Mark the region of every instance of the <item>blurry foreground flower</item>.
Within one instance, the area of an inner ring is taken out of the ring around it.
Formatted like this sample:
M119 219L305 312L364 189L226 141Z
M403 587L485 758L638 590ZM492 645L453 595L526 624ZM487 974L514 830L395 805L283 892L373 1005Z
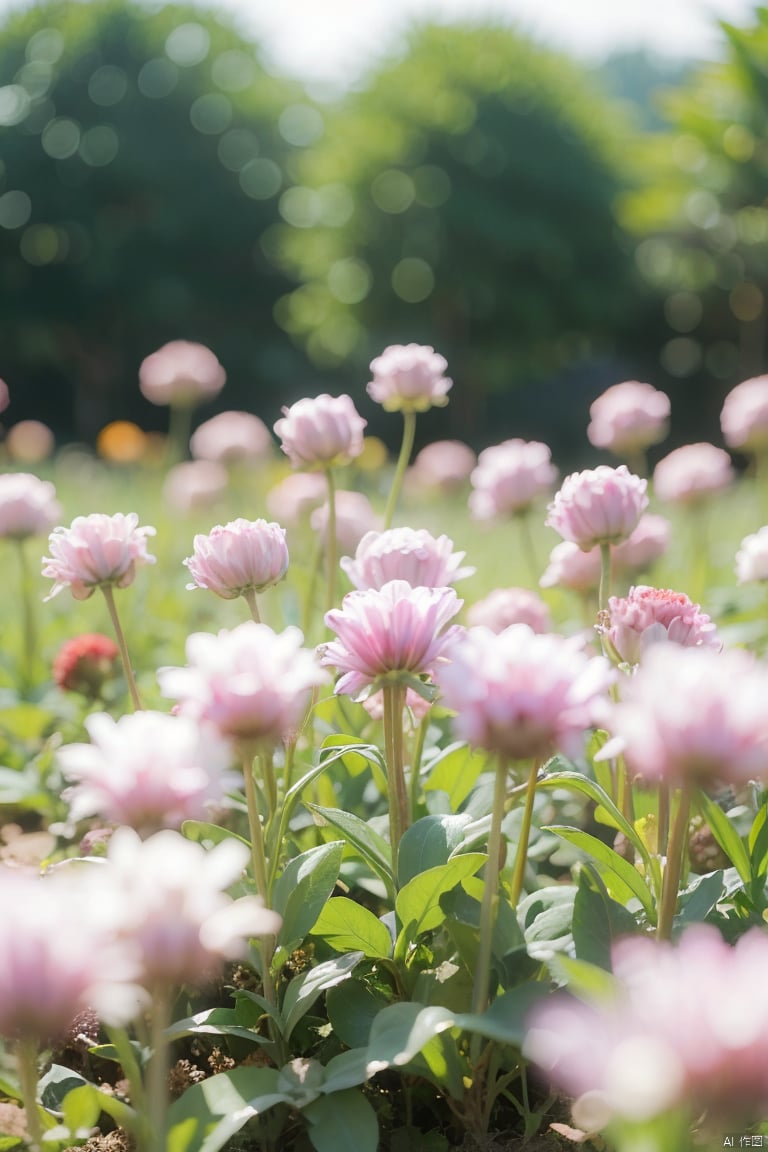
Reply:
M100 456L107 460L119 463L133 463L142 459L146 452L148 444L148 437L139 426L130 421L121 420L111 422L101 429L97 438L97 450Z
M557 478L557 470L552 462L550 449L544 443L512 439L486 449L479 454L477 466L471 474L472 492L469 499L469 505L472 516L480 520L501 518L526 513L537 499L548 493Z
M266 459L271 455L273 443L271 434L265 423L252 413L241 411L225 411L200 424L191 437L190 444L191 453L195 459L212 461L219 464L227 465L238 462L252 464Z
M469 608L467 617L470 627L483 626L495 633L501 632L513 624L526 624L536 633L550 632L551 620L549 609L542 599L533 592L525 588L511 587L494 589L484 598L476 602Z
M594 548L587 552L583 551L578 545L570 541L562 541L552 549L548 565L539 582L541 587L545 588L557 586L567 588L583 596L597 590L600 581L601 569L600 548Z
M175 340L163 346L144 360L139 368L139 380L141 392L151 402L158 405L194 406L219 394L226 380L226 373L213 352L204 345L184 340Z
M326 484L321 474L297 472L289 474L267 492L266 501L269 514L282 524L296 525L308 518L311 511L322 504L326 496Z
M281 441L281 446L294 468L326 469L348 463L363 451L363 430L367 423L358 413L352 400L348 395L333 397L325 393L316 397L301 399L290 407L283 407L283 417L276 421L274 429Z
M625 465L614 468L602 465L594 469L571 474L565 480L550 505L546 524L557 531L563 538L576 544L585 552L598 545L617 544L628 538L638 525L641 516L648 504L647 481L631 474Z
M210 508L225 494L229 481L227 472L223 465L205 460L197 460L178 463L168 471L163 488L163 501L173 511L188 515L202 509Z
M154 527L139 527L137 513L111 515L95 513L88 516L76 517L69 528L57 527L49 537L50 556L43 559L43 575L54 580L55 584L47 600L69 587L75 599L84 600L91 596L97 588L108 586L126 587L133 582L137 566L155 563L156 558L147 552L147 537L155 535Z
M656 465L653 477L655 495L662 501L684 505L694 504L727 488L732 482L735 476L730 457L726 451L709 443L700 442L683 446L671 452Z
M55 440L52 430L44 423L38 420L29 419L21 421L11 427L6 438L5 445L7 452L12 459L26 464L36 464L48 459L52 456L55 448Z
M27 473L8 473L0 475L0 537L19 541L29 537L49 534L61 518L62 509L57 499L54 484Z
M726 443L730 448L756 453L765 451L768 447L768 376L764 375L746 380L733 388L725 398L720 419L723 436Z
M288 569L289 559L284 530L280 525L263 520L249 521L241 518L222 526L216 525L208 535L199 534L194 537L194 551L192 556L184 560L194 581L186 587L208 589L224 599L233 599L242 596L246 599L254 616L258 617L255 596L283 579Z
M650 446L664 439L667 433L670 410L669 397L646 382L626 381L608 388L590 407L591 422L587 429L587 437L594 446L606 449L616 455L634 456Z
M231 630L222 630L218 634L196 633L188 638L186 650L189 663L185 668L161 668L158 677L163 695L179 701L181 714L214 725L223 736L250 744L275 746L299 727L309 705L312 688L328 681L328 675L319 665L315 653L302 647L303 634L293 626L278 634L266 625L248 621Z
M641 517L637 526L627 539L615 547L612 552L612 559L615 571L627 574L635 574L646 571L652 564L667 552L671 537L671 523L664 517L656 514L644 513Z
M361 492L340 490L335 493L335 533L337 549L350 553L355 551L365 534L381 529L381 521L367 497ZM323 548L328 549L329 504L325 502L311 513L310 522L312 530L323 542Z
M92 743L65 745L57 754L64 776L75 784L63 794L70 806L70 818L75 821L94 816L107 823L130 825L143 837L163 828L180 828L183 821L209 819L211 806L221 804L227 790L238 778L227 774L233 756L230 747L209 728L202 727L185 717L150 711L141 711L115 721L105 713L91 715L84 720Z
M736 572L739 584L768 581L768 525L759 529L757 533L746 536L742 541L736 556Z
M630 665L638 664L650 645L667 642L686 647L712 647L720 649L721 644L715 625L707 615L683 593L640 585L631 589L626 597L610 597L608 604L608 619L604 634L620 660Z
M101 633L86 633L75 637L63 644L56 655L52 669L53 679L59 688L79 693L90 700L98 700L105 684L117 677L120 656L119 648L111 638Z
M453 382L444 375L448 362L430 346L410 344L389 346L369 364L374 378L367 384L367 393L388 412L400 411L423 412L434 406L442 407L448 403L447 394Z
M450 493L463 486L468 480L477 463L476 454L468 445L460 441L450 440L443 440L429 443L417 453L409 474L411 487L422 487L428 489L436 489L441 492Z
M582 1115L591 1117L592 1130L612 1124L649 1122L681 1108L685 1130L704 1112L717 1127L744 1128L764 1115L768 1089L768 1002L764 974L768 960L768 936L754 928L731 947L711 925L696 925L687 929L676 947L639 937L626 937L613 947L612 966L616 982L616 992L603 1002L585 1004L561 995L538 1006L530 1017L523 1052L562 1089L577 1098L573 1114L578 1124Z
M463 605L452 588L413 587L403 580L392 580L380 589L355 590L345 595L341 609L329 611L325 617L328 627L336 633L337 639L321 647L321 660L324 665L334 667L342 673L334 691L359 699L371 689L396 680L418 690L420 676L432 676L447 647L462 630L459 626L445 627Z
M359 542L354 558L344 556L339 563L356 589L380 588L391 580L404 580L413 587L444 587L473 574L476 569L460 566L466 553L453 551L453 542L445 535L435 538L427 530L404 527L378 532L368 532Z

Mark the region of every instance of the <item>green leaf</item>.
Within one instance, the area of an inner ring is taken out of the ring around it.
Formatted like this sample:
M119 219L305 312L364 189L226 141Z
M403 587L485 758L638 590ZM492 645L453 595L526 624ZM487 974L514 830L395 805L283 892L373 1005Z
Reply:
M466 826L470 823L470 816L463 815L429 815L420 819L407 829L400 842L397 863L398 883L401 888L416 876L434 867L447 863L455 849L462 843Z
M561 838L581 849L596 861L611 895L622 903L633 896L639 900L650 922L656 923L656 912L653 896L635 867L596 837L586 832L574 828L559 826L549 826L543 830L553 832Z
M326 1009L329 1020L335 1032L344 1044L351 1048L364 1048L368 1044L373 1021L380 1010L388 1004L382 996L378 996L365 984L355 979L343 986L329 991L326 998Z
M749 884L752 875L750 861L744 842L734 826L716 802L711 799L703 791L698 794L697 803L699 808L707 822L717 843L732 862L744 884Z
M533 958L548 962L553 953L563 951L572 947L573 941L571 929L576 888L571 885L553 885L538 890L525 897L518 907L518 917L522 924L528 952Z
M333 734L324 739L321 746L321 753L328 749L338 751L341 762L350 776L354 777L360 774L372 763L382 766L381 755L376 747L358 737L346 734Z
M526 1033L526 1022L531 1009L549 994L548 986L540 982L528 981L509 990L492 1002L490 1006L484 1014L462 1014L455 1016L455 1025L466 1031L473 1032L500 1043L515 1047L521 1047Z
M14 1136L0 1136L0 1152L8 1152L8 1150L19 1147L22 1142L22 1138Z
M52 1112L59 1114L63 1113L63 1102L68 1093L77 1088L89 1083L84 1077L65 1066L53 1064L38 1082L38 1100L42 1106Z
M288 1103L288 1098L278 1090L279 1072L276 1068L244 1066L221 1073L188 1088L180 1098L170 1106L168 1118L166 1152L217 1152L252 1118L262 1114L279 1103Z
M679 901L680 910L674 918L675 928L681 928L689 924L703 921L724 895L724 874L721 869L712 873L699 877L680 894Z
M309 1125L308 1134L313 1147L319 1152L376 1152L379 1140L379 1133L377 1117L371 1105L357 1089L351 1088L343 1091L334 1092L332 1096L322 1096L304 1109L303 1114Z
M321 964L294 978L287 987L283 1003L283 1039L288 1040L294 1027L317 999L321 993L349 978L353 970L363 957L363 953L357 950Z
M310 849L290 861L273 887L272 901L273 907L284 919L277 939L277 945L285 953L289 953L299 946L312 928L335 886L340 870L344 846L342 841L336 841Z
M325 1071L325 1077L321 1088L322 1094L329 1094L339 1092L347 1088L356 1086L365 1082L368 1077L367 1067L368 1059L368 1050L367 1046L356 1048L343 1052L329 1061Z
M345 897L335 897L328 900L312 930L312 935L321 936L334 950L341 951L360 950L366 957L377 958L388 957L392 950L392 940L389 930L373 913L354 901Z
M0 730L15 739L23 741L33 741L40 740L48 729L55 721L55 716L49 711L31 703L21 703L9 708L0 709Z
M424 785L425 791L442 791L448 795L451 810L456 812L469 794L483 770L488 767L488 757L486 753L472 750L467 744L456 743L450 745L437 755L427 767L427 778Z
M387 842L363 820L351 813L307 802L306 807L320 819L315 822L329 824L344 837L345 841L358 852L385 884L389 895L394 903L395 890L390 848Z
M430 869L413 879L401 889L396 901L396 911L408 940L414 940L419 934L437 927L446 917L440 905L440 898L474 873L487 861L487 856L479 853L454 856L446 864Z
M454 1014L440 1006L425 1007L413 1002L400 1002L386 1007L379 1012L372 1025L368 1049L368 1076L392 1066L399 1067L407 1064L419 1054L426 1044L441 1032L454 1026Z
M62 1102L63 1122L72 1134L87 1132L96 1125L101 1111L101 1099L103 1095L91 1083L86 1083L69 1091Z
M619 984L613 975L600 966L584 960L558 953L552 956L547 965L553 977L564 985L574 995L586 1002L601 1005L608 1003L615 997Z
M607 971L611 971L611 948L617 938L637 931L637 925L633 916L622 905L611 899L601 885L597 888L590 882L589 867L585 866L581 872L573 908L572 931L577 958L602 967Z
M268 1038L260 1036L256 1030L263 1014L258 1005L246 999L240 999L236 1008L215 1008L203 1011L192 1016L175 1022L166 1032L166 1038L171 1041L190 1035L209 1035L222 1036L231 1035L259 1044L265 1044L269 1042Z
M748 837L751 873L754 879L763 877L768 871L768 805L764 804L757 813Z
M230 830L209 822L194 820L185 820L181 827L182 834L188 839L195 842L217 844L228 839L238 840L250 848L250 844L248 840Z

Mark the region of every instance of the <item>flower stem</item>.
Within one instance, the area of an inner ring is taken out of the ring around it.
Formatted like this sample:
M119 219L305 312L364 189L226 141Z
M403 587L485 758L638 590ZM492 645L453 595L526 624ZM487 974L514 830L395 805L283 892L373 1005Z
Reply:
M525 794L523 817L517 849L511 885L510 901L512 908L516 910L522 892L530 833L535 795L539 766L539 761L535 760L531 768Z
M611 546L610 542L601 542L600 546L601 560L601 569L599 589L599 596L598 611L601 612L606 611L611 588Z
M170 408L168 440L166 450L166 466L170 467L187 459L189 455L189 443L191 431L192 415L192 407L188 404L172 404Z
M417 730L412 759L410 779L410 819L414 819L419 797L420 771L424 745L430 721L431 709L420 722Z
M327 534L325 545L326 553L327 588L327 607L329 611L335 606L336 596L337 554L336 492L333 471L330 467L326 471L326 476L328 492L328 509Z
M307 585L302 617L302 630L306 639L311 629L313 613L315 605L315 597L318 579L322 564L323 554L322 537L319 535L311 558L309 578Z
M268 872L263 833L256 792L254 772L258 758L249 752L243 755L243 770L251 846L251 858L254 880L258 894L266 907L269 907L269 891ZM274 952L274 936L259 938L258 944L262 959L262 980L264 997L271 1006L276 1006L276 992L271 970L271 965Z
M170 990L166 987L154 988L150 1012L151 1022L151 1043L152 1053L147 1074L147 1094L149 1133L149 1152L166 1152L166 1122L168 1101L169 1046L166 1036L166 1031L170 1024L171 1010Z
M687 782L681 787L676 814L671 829L663 879L661 905L657 929L657 938L661 940L670 940L678 896L686 845L691 797L691 785Z
M134 710L139 712L142 707L130 661L124 633L117 612L112 584L102 584L101 588L105 598L120 652L122 663Z
M482 1013L488 1007L493 938L498 902L498 893L501 868L502 830L508 769L506 760L500 756L496 768L494 794L488 845L488 861L485 868L485 879L480 917L480 934L478 955L473 985L472 1013Z
M522 541L522 549L525 553L530 571L530 575L535 586L537 585L541 572L537 556L532 533L530 515L528 511L524 511L517 516L520 527L520 534Z
M391 527L405 472L410 459L414 444L416 423L416 415L414 411L404 410L403 415L404 420L403 435L400 451L385 511L384 522L384 528L388 529Z
M38 1062L38 1042L32 1038L24 1038L19 1041L17 1049L17 1060L20 1085L30 1140L29 1146L30 1152L40 1152L42 1145L42 1128L37 1108Z
M35 607L32 596L31 577L24 541L20 539L16 541L19 562L22 618L22 645L20 666L22 691L25 695L34 685L34 670L37 651L37 639L35 613Z
M258 606L256 594L255 590L249 588L242 593L250 611L252 619L257 623L261 623L261 619Z
M409 799L406 788L404 770L403 725L404 687L400 684L385 684L383 691L385 752L389 790L390 841L392 854L393 870L397 875L397 854L400 841L410 822Z

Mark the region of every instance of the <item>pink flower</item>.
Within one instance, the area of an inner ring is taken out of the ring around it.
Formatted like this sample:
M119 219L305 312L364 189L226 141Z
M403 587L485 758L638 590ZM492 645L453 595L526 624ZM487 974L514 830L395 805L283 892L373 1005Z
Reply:
M444 492L452 492L466 483L477 463L476 453L462 441L445 440L432 442L420 450L415 459L411 472L411 479L427 488L434 488Z
M768 1088L768 996L764 975L768 957L768 937L754 928L731 946L712 925L696 925L686 929L676 947L639 936L625 937L613 947L613 971L617 983L615 995L603 1002L589 1004L558 996L538 1006L529 1018L524 1051L560 1087L590 1103L601 1116L601 1126L617 1117L632 1121L648 1120L678 1106L688 1109L692 1119L705 1110L720 1124L730 1121L743 1127L763 1114Z
M126 587L133 582L137 566L154 563L156 559L146 551L147 543L146 538L155 534L153 526L138 527L138 517L135 513L111 515L96 513L75 518L69 528L57 527L49 537L50 557L44 557L43 575L56 581L48 600L68 586L76 600L84 600L91 596L97 587L108 585Z
M317 473L291 473L267 492L266 501L268 513L281 523L295 526L307 518L312 510L322 504L326 496L327 486L324 477Z
M374 378L367 386L367 392L376 403L380 403L386 411L400 411L423 412L434 406L441 407L447 405L447 393L454 383L444 375L448 362L430 346L409 345L391 345L369 365Z
M180 701L179 713L214 725L226 738L276 745L287 735L299 727L309 706L312 688L327 682L328 676L319 666L315 653L302 647L303 637L299 629L290 627L278 635L266 625L248 621L231 630L222 630L218 634L196 633L187 638L188 667L159 669L158 677L163 695Z
M445 535L435 538L427 530L402 527L379 532L368 532L359 542L354 559L345 556L339 563L356 589L380 588L391 580L404 580L413 587L443 587L473 574L474 568L460 567L465 552L453 553L453 542Z
M256 896L246 896L234 901L225 890L239 880L248 860L248 847L229 837L209 851L172 830L159 831L143 842L130 827L119 828L109 840L106 866L99 869L103 886L119 904L115 914L117 936L140 958L141 982L149 989L188 982L198 986L216 975L225 959L237 959L247 955L249 937L273 934L279 930L281 917L265 908Z
M750 452L764 451L768 445L768 375L749 379L736 386L726 397L721 414L721 428L726 444L732 448Z
M528 625L534 633L545 633L551 630L551 619L549 609L542 599L533 592L524 587L497 588L469 608L468 621L471 627L482 626L495 633L501 632L513 624L522 623Z
M622 750L631 771L650 781L664 780L676 784L688 780L705 787L713 781L728 781L739 787L768 773L768 668L742 649L720 653L710 647L688 648L667 644L649 647L635 675L622 679L622 699L613 712L609 727L615 738L600 754L608 756L615 750Z
M75 637L62 645L55 658L52 670L53 678L58 687L65 690L77 692L92 700L99 698L105 682L115 678L118 673L120 657L119 648L111 638L99 633L86 633Z
M295 468L327 468L348 463L363 451L363 430L367 423L358 413L349 395L333 396L322 394L314 398L301 399L289 408L283 407L283 417L275 422L274 429L281 440L281 446Z
M77 1014L87 1008L95 1008L108 1023L123 1021L125 1004L119 985L135 976L135 966L123 949L117 948L101 909L91 898L89 887L75 870L58 869L45 877L0 865L0 896L6 930L0 933L0 1036L36 1041L41 1045L60 1039Z
M28 464L37 464L48 459L53 455L55 447L55 439L52 430L42 421L31 419L18 422L11 427L6 438L5 447L11 459Z
M671 523L665 518L657 514L644 513L635 529L627 539L615 547L612 552L613 571L631 574L645 571L668 550L671 536Z
M721 647L716 628L709 617L684 594L641 585L631 588L627 598L610 597L608 610L609 620L605 633L621 661L633 665L639 663L649 645L666 641L686 647Z
M647 481L631 474L624 465L614 468L602 465L595 469L571 474L565 480L550 505L546 524L556 530L564 539L577 544L582 550L587 551L600 544L615 544L627 539L638 525L641 516L648 504Z
M739 584L768 581L768 526L763 526L757 533L746 536L741 542L740 548L736 556L736 571Z
M63 794L70 804L70 817L74 822L93 815L108 823L132 825L143 837L163 827L179 828L186 819L207 819L210 806L221 803L227 791L237 779L227 774L232 758L230 747L210 729L202 728L188 718L149 711L122 716L116 723L107 713L92 714L84 720L92 744L71 744L60 749L57 756L65 777L76 783Z
M237 462L253 463L269 457L272 451L273 441L269 430L262 420L250 413L239 411L225 411L200 424L191 437L190 448L193 458L200 460L206 460L225 465Z
M174 511L187 515L212 506L225 494L230 480L224 465L205 460L180 462L168 471L163 487L163 502Z
M639 451L664 439L667 433L670 410L669 397L649 384L636 381L627 381L608 388L590 407L591 422L587 429L587 437L594 446L606 449L618 456Z
M557 470L552 463L550 450L545 444L535 441L527 442L520 439L512 439L486 449L480 453L477 466L471 474L472 492L469 499L469 505L472 516L477 519L492 519L526 512L535 501L549 491L557 476Z
M221 390L226 380L226 373L213 352L202 344L181 340L166 344L143 361L139 370L139 382L142 393L150 402L160 405L170 404L192 406L215 397Z
M343 552L354 552L365 534L381 529L381 519L374 511L367 497L361 493L355 491L337 490L335 494L336 532L337 547ZM310 524L312 531L326 542L327 538L329 510L327 501L311 513Z
M662 459L656 466L653 478L655 495L661 500L685 505L695 503L728 487L734 479L734 473L730 457L726 451L708 443L695 443L678 448Z
M62 508L56 498L56 491L53 484L28 473L7 473L0 476L0 537L22 540L32 536L48 535L61 518Z
M233 599L251 592L261 592L282 580L287 572L289 561L284 529L279 525L262 520L250 521L240 518L223 526L216 525L208 535L199 534L194 537L194 555L184 560L193 578L193 582L187 585L188 589L205 588L225 599Z
M338 639L322 646L321 662L343 672L334 691L360 699L371 686L380 687L381 681L400 679L413 685L422 676L431 676L449 644L463 630L457 626L445 627L463 605L452 588L413 588L403 580L393 580L378 589L356 590L345 595L341 609L330 610L325 617L326 625L337 634Z
M584 730L600 722L606 709L605 693L615 677L605 658L587 656L581 636L567 639L551 634L535 634L526 624L515 624L497 634L483 627L470 628L448 651L449 662L441 666L436 676L446 706L456 712L452 726L458 738L511 759L546 758L558 748L569 755L579 755L583 750Z
M558 586L564 587L583 595L598 588L601 574L601 559L599 547L585 552L575 542L563 541L552 548L549 563L539 582L543 588Z

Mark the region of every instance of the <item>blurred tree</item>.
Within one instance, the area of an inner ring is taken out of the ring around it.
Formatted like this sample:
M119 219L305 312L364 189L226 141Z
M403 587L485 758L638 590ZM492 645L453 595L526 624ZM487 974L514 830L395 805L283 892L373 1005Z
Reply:
M672 131L647 141L639 156L646 173L646 187L626 198L621 209L622 220L639 236L636 261L647 282L663 294L667 331L661 354L662 366L676 379L689 402L688 416L703 408L712 437L724 393L737 381L766 370L766 299L768 295L768 7L755 10L755 24L742 29L724 23L724 60L702 68L665 102Z
M664 93L670 89L678 87L693 74L693 61L664 57L644 49L614 51L598 65L594 73L595 79L611 98L622 101L641 127L650 131L665 131L668 126L663 112L662 101Z
M306 370L306 361L272 321L273 302L289 285L264 254L262 237L278 218L277 200L286 183L291 154L307 146L322 129L321 115L303 101L301 90L266 74L255 49L224 21L196 7L171 6L150 10L119 0L72 4L65 1L37 6L9 18L0 33L0 373L11 386L13 420L32 414L47 418L61 434L90 439L107 420L127 415L149 426L162 424L166 414L144 402L137 391L137 368L143 357L168 340L181 337L210 344L230 374L222 404L277 415L279 389Z
M284 226L269 232L269 245L304 282L277 302L277 321L305 347L314 364L367 380L365 363L388 343L414 340L434 345L448 357L451 373L461 382L443 419L464 436L476 432L486 417L486 394L507 392L516 383L563 373L573 364L622 350L629 356L649 304L640 291L629 244L614 219L614 197L629 185L630 132L576 65L525 40L506 27L425 26L412 32L405 58L386 67L327 114L327 132L297 163L297 182L280 200Z

